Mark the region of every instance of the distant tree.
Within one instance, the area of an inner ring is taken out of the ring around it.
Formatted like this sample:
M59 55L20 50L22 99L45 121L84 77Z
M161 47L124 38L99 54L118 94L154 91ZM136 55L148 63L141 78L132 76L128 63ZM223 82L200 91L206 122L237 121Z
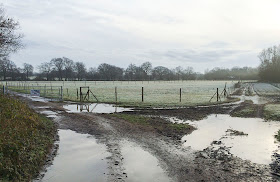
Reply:
M187 67L184 71L183 69L183 79L186 80L195 80L197 75L196 74L194 71L195 70L191 67Z
M23 35L16 32L19 28L19 23L12 18L8 17L5 15L5 11L2 5L0 5L0 57L5 57L9 55L10 53L15 52L19 49L23 47L21 40L23 36Z
M96 68L90 67L88 70L87 75L87 79L90 80L94 80L99 78L98 72Z
M125 73L125 78L128 80L135 80L137 70L137 66L136 65L131 63L132 64L128 64L130 65L126 68Z
M30 77L33 73L34 68L33 67L31 64L24 63L23 68L23 70L26 75L26 80L30 79L29 78L29 75Z
M16 80L19 75L18 76L19 72L19 71L15 63L11 61L9 61L8 68L8 73L11 79L12 80Z
M123 77L123 69L109 64L103 63L98 66L98 72L100 76L101 79L104 80L121 80Z
M149 79L152 74L152 63L150 62L144 62L141 66L141 67L145 74L144 73L144 77L146 80Z
M154 68L153 71L152 76L153 74L154 79L159 80L170 80L173 75L172 74L171 70L170 70L167 68L162 66L158 66Z
M263 51L259 54L259 58L261 62L261 63L259 67L259 75L261 79L261 80L268 81L279 82L280 80L280 44L279 46L275 46L262 50Z
M179 66L175 68L175 73L177 76L178 80L182 79L183 72L183 68L180 66Z
M56 72L57 70L59 80L61 81L63 77L63 73L65 65L64 62L65 61L61 58L53 58L51 61L52 65L54 65L54 68Z
M75 65L75 69L78 80L83 80L85 78L86 74L86 68L84 63L80 62L76 62Z
M72 79L74 71L75 64L74 61L73 61L70 59L65 57L61 58L63 59L65 67L65 80L67 80Z
M6 80L7 76L7 74L10 62L7 58L8 57L2 57L0 60L0 69L1 69L0 73L3 78L4 82Z
M52 70L52 63L50 62L43 62L45 63L40 63L42 64L38 67L41 74L46 75L47 81L51 80L50 79L50 74Z

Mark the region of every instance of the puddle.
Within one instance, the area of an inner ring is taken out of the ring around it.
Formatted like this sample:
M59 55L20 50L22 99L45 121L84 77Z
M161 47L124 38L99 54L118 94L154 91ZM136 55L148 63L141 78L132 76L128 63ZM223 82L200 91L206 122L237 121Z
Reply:
M170 117L166 116L168 117L162 116L161 118L166 120L167 121L172 123L183 124L188 124L191 122L183 120L176 117Z
M106 152L106 145L98 144L94 138L90 135L86 134L80 134L70 130L59 130L59 135L60 139L58 153L54 160L52 166L48 167L45 175L41 181L63 182L74 181L98 181L102 182L107 180L107 161L104 159L110 155Z
M249 96L241 95L243 96L233 96L231 97L238 98L241 100L237 102L234 104L239 104L247 100L249 100L253 102L253 104L257 104L257 105L261 104L265 104L269 102L271 102L271 100L267 98L258 96L259 95Z
M27 98L31 99L33 101L40 102L44 102L45 103L49 101L51 99L47 99L42 97L34 96L32 96L29 94L16 93L17 95Z
M36 108L40 109L49 109L51 107L47 106L40 106Z
M111 113L127 111L132 111L132 109L130 108L117 107L117 106L109 104L80 104L70 104L68 105L64 105L63 108L67 110L68 113L86 112L101 113Z
M123 166L125 169L126 174L127 172L127 180L125 181L132 182L152 181L155 182L165 182L171 181L165 173L163 169L159 166L159 163L156 157L155 157L148 152L144 150L140 147L135 144L133 144L129 142L122 142L121 145L121 152L124 158L123 162Z
M57 117L57 113L49 110L43 110L45 111L40 111L40 115L41 114L47 115L47 117L53 118Z
M263 119L257 118L235 118L228 115L221 115L211 115L207 118L199 121L191 122L197 129L193 131L190 135L187 135L182 138L182 142L186 140L186 142L182 144L186 147L190 147L195 150L202 150L210 146L213 141L220 141L226 146L230 148L230 152L234 155L239 157L243 159L249 160L255 163L264 164L270 164L272 155L278 148L278 144L275 139L274 136L280 128L280 123L271 121L272 122L264 122ZM249 134L246 136L229 136L227 132L225 132L229 129L245 132L243 133Z

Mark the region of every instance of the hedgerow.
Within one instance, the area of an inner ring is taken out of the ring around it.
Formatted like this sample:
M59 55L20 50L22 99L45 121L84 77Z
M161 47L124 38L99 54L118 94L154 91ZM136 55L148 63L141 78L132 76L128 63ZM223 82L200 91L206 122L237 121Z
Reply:
M0 94L0 181L30 181L37 175L45 160L48 153L49 152L54 141L55 127L52 121L38 114L24 103L14 98Z

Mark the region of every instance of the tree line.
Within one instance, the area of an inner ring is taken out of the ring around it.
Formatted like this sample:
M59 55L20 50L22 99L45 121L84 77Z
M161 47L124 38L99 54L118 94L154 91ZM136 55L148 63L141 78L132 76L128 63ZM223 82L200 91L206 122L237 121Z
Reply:
M31 64L24 63L22 68L16 66L16 64L5 57L4 59L0 60L0 78L3 80L30 80L32 75L32 80L52 81L57 80L61 81L63 80L67 81L76 80L101 80L106 81L129 80L133 81L142 80L203 80L201 79L210 80L254 80L258 79L258 68L242 67L244 68L235 67L231 69L221 68L215 68L202 74L195 72L193 68L191 67L184 68L180 66L172 69L162 66L153 67L151 62L145 62L139 66L131 64L126 68L122 68L105 63L100 64L98 67L91 67L87 69L86 65L82 62L77 62L65 57L52 59L48 62L41 63L38 67L39 72L34 73L34 68Z
M280 80L280 45L271 47L264 49L262 50L259 55L259 60L260 58L261 63L259 67L259 75L261 80L266 81L275 82L279 82Z

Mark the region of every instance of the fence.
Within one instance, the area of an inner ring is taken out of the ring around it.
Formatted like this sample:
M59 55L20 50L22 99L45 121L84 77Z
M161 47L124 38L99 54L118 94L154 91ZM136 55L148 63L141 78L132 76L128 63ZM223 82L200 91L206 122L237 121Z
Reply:
M24 84L15 84L13 85L4 85L6 92L8 91L12 91L20 93L27 94L31 96L38 96L52 100L63 100L63 87L61 86L43 86ZM36 95L34 94L35 92L36 94Z
M125 103L135 105L139 104L150 105L192 105L208 103L210 98L211 98L215 92L215 98L210 102L216 102L218 97L218 101L224 101L227 95L233 92L233 88L234 82L230 81L225 89L225 81L155 81L109 81L105 82L91 81L48 81L40 82L31 81L27 82L8 82L6 83L9 89L20 92L29 94L31 89L39 89L41 92L41 96L49 98L57 98L66 100L88 102L122 103ZM82 94L80 88L82 87L86 89L82 89ZM90 92L87 92L89 88Z

